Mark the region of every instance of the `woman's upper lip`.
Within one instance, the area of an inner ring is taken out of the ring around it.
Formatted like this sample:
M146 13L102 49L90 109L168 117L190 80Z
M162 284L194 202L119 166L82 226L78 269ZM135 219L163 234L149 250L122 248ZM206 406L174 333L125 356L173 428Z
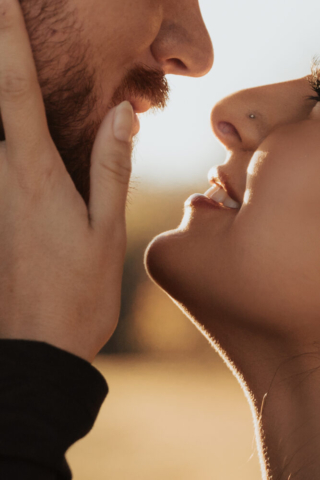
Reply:
M242 205L243 201L234 189L230 184L222 172L219 173L219 177L210 174L210 172L209 171L209 176L208 178L211 185L215 184L223 188L227 193L231 199L237 202L241 205Z

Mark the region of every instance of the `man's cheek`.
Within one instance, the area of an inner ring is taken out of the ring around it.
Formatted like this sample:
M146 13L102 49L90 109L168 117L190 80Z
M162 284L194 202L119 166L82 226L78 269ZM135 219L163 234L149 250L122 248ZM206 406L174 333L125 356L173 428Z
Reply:
M162 20L162 13L161 2L146 0L137 0L133 2L130 0L110 0L107 2L104 0L93 0L89 2L80 1L82 9L81 14L87 31L86 35L89 41L94 44L99 51L103 58L113 50L127 57L133 54L140 54L144 48L149 47L156 36L160 28Z

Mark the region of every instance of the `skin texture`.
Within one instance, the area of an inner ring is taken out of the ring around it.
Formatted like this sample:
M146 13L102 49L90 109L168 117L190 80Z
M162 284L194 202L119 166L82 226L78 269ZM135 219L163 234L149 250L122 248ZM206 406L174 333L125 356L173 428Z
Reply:
M213 48L199 10L198 0L96 0L20 0L31 43L44 100L50 134L79 192L87 205L90 197L90 157L95 137L103 119L110 109L124 100L144 99L148 107L164 108L168 94L168 86L164 74L186 75L195 77L204 75L210 70L213 62ZM4 140L4 132L0 125L0 140ZM149 76L146 82L145 70Z
M183 221L177 229L160 235L151 243L146 254L146 266L150 277L166 291L209 340L235 374L247 396L255 423L258 450L264 479L314 479L320 476L320 467L317 454L320 429L319 392L320 299L319 295L320 275L320 199L319 195L320 104L309 96L315 96L307 78L241 91L224 99L214 107L211 117L213 131L227 149L226 164L213 168L209 173L212 183L228 184L233 197L242 205L239 209L213 206L203 202L186 202Z

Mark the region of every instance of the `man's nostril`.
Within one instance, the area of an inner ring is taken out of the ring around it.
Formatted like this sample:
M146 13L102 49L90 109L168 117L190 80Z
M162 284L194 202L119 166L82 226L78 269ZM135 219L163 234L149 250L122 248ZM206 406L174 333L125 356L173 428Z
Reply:
M220 134L222 134L222 136L230 137L237 137L241 142L241 138L238 131L237 130L231 123L223 121L219 121L217 125L217 129Z
M170 61L170 63L176 67L178 69L182 71L187 71L188 69L188 67L180 59L176 58L171 58Z

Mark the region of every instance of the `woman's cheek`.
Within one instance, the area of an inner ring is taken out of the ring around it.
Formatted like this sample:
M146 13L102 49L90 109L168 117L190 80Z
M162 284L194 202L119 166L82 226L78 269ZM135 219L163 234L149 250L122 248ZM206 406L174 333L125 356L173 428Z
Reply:
M311 137L309 131L310 125L297 125L269 137L253 157L248 169L247 189L244 203L234 223L234 235L237 240L235 246L241 253L238 257L239 269L250 291L259 298L259 302L269 314L282 311L284 305L290 306L292 315L296 314L303 303L303 308L313 304L316 292L314 286L320 283L320 249L319 245L320 231L320 151L319 137L315 131ZM300 305L294 301L300 298ZM306 302L301 301L302 296Z

